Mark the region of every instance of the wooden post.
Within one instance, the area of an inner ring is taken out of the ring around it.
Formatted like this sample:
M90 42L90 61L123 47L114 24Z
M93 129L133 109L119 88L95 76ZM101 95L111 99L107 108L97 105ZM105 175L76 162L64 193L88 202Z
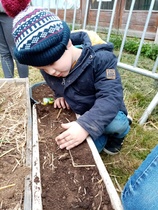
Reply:
M126 3L125 0L121 0L117 2L116 12L114 22L114 28L116 29L120 29L122 25L122 21L124 12L125 4Z

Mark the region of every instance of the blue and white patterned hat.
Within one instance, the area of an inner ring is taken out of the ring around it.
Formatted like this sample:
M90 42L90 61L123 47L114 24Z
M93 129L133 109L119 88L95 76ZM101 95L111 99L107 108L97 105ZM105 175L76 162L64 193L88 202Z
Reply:
M37 8L30 6L28 6L16 16L13 22L13 35L16 47L15 46L14 52L15 56L20 63L33 66L45 66L51 64L59 59L63 54L67 48L67 46L70 36L70 30L65 21L61 21L59 17L47 10L41 8Z

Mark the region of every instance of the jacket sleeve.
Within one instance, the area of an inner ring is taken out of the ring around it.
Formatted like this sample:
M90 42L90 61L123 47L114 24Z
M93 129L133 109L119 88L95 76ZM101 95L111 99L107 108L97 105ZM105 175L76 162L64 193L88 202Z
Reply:
M122 104L124 104L123 99L123 90L120 76L116 68L117 64L117 60L116 56L112 53L106 51L106 53L98 53L95 59L94 60L96 68L94 69L95 79L95 84L94 84L96 92L95 96L96 98L95 102L91 109L83 114L77 121L91 136L94 140L100 136L103 132L106 126L114 119L118 112L119 111L121 110Z

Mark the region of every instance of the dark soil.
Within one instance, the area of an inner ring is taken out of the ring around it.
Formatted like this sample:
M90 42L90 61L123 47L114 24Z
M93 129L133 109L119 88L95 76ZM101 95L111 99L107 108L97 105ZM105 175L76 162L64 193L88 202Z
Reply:
M37 104L38 128L39 135L40 159L41 176L42 188L42 196L43 210L82 210L86 209L89 210L111 210L113 209L103 181L100 175L97 167L92 156L92 154L86 141L78 146L70 150L69 151L65 149L61 150L57 145L54 139L58 135L63 131L60 125L62 123L75 120L76 118L75 114L70 110L62 110L59 115L59 109L54 109L53 105L47 105ZM37 101L42 101L44 97L53 97L53 93L51 89L45 84L40 85L32 89L32 97Z

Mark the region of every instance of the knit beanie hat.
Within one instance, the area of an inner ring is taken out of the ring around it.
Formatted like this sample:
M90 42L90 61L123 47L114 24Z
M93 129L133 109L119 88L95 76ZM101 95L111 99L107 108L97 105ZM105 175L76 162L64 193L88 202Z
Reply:
M26 8L24 8L24 2L23 4L22 10L18 8L19 4L16 5L18 11L20 11L15 17L13 21L13 35L15 44L14 53L15 56L20 63L33 66L45 66L51 64L59 59L64 53L66 49L70 36L70 30L66 22L60 20L60 18L46 9L33 7L27 4L28 0L25 1L21 0L25 2ZM13 17L13 13L13 7L10 15L10 10L7 10L6 4L2 3L8 15ZM2 0L11 4L15 1L21 1L20 0L14 0L14 1L10 0ZM15 7L14 11L16 11Z

